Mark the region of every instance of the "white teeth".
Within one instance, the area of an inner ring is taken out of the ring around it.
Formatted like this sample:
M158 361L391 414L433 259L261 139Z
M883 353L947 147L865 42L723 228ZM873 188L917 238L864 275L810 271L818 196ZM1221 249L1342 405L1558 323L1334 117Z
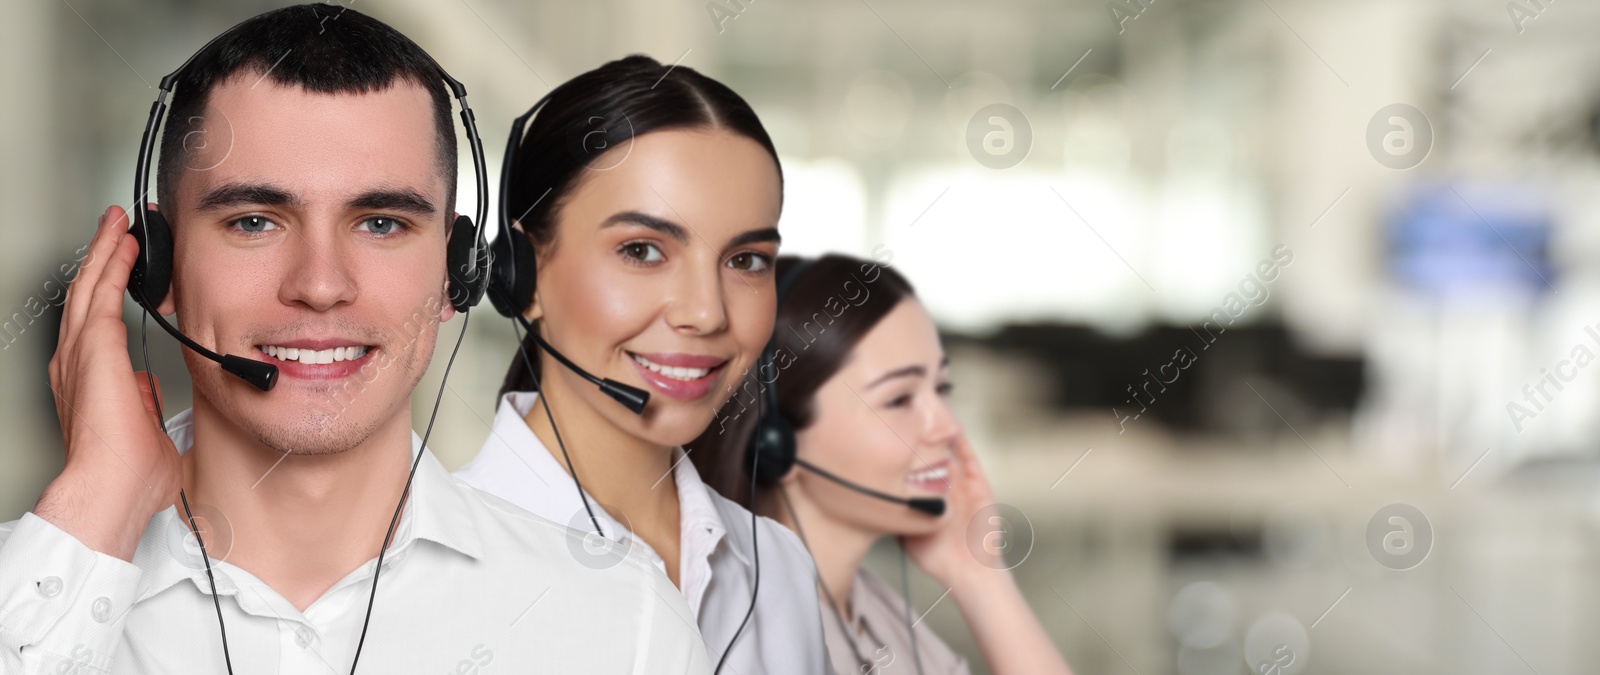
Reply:
M707 375L711 369L707 368L691 368L664 366L654 363L638 355L633 355L634 360L652 371L672 379L687 381L698 379Z
M312 365L333 363L339 361L352 361L362 358L370 349L365 346L353 346L316 350L270 345L265 345L260 348L265 354L276 359L287 361L298 361L304 364Z
M936 469L928 469L915 472L910 475L908 479L909 482L919 482L926 483L943 481L948 478L949 472L948 466L944 466Z

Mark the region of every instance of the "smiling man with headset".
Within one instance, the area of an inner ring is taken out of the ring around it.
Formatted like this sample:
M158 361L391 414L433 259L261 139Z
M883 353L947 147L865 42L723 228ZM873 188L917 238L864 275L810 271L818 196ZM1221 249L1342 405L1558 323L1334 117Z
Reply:
M218 36L163 82L140 148L135 204L145 204L150 158L160 132L159 206L128 215L114 206L102 216L85 266L69 292L50 375L66 448L65 467L22 520L0 525L0 672L355 672L477 672L702 672L710 669L683 597L638 552L595 552L579 534L453 480L424 445L412 429L409 397L431 360L439 325L470 308L482 295L487 269L481 226L487 193L483 156L464 89L413 42L378 21L334 5L283 8L251 19ZM180 342L194 383L194 406L164 424L154 378L132 369L122 315L124 289ZM476 166L479 218L453 217L456 145L450 98L454 94ZM169 121L161 130L167 94L176 89ZM161 315L180 315L175 329Z

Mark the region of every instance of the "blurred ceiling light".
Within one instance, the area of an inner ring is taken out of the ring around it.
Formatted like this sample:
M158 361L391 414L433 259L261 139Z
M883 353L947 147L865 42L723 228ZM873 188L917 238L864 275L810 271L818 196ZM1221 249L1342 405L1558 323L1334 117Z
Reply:
M1159 291L1158 306L1162 318L1176 324L1193 324L1204 318L1253 271L1257 262L1270 254L1263 200L1260 190L1247 178L1194 174L1170 178L1159 189L1151 248L1151 281ZM1260 315L1245 316L1250 323L1260 319Z
M787 157L781 158L784 175L784 202L779 224L783 239L780 253L813 256L828 252L841 252L868 257L871 248L866 246L866 197L863 183L853 164L838 158L803 160Z
M991 330L1010 322L1086 322L1113 331L1137 329L1148 318L1153 295L1134 270L1143 270L1145 242L1143 199L1134 185L1117 177L1083 174L1071 176L1021 169L995 171L977 166L923 171L892 180L883 215L883 241L894 254L893 264L908 276L940 324L976 332Z

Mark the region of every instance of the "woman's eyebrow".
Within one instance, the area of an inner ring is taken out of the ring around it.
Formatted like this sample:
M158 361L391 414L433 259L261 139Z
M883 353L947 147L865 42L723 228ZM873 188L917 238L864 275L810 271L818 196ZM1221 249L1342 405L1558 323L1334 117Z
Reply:
M871 389L889 380L901 377L920 377L926 375L926 369L920 365L911 365L894 370L878 378L867 385L867 389Z
M922 365L910 365L889 372L868 384L866 388L870 389L889 380L899 377L920 377L926 375L928 371ZM949 361L948 355L941 359L939 366L940 369L948 367Z
M781 244L781 236L775 226L761 229L747 231L736 236L728 243L728 249L748 244L771 242Z
M630 224L642 226L669 236L681 244L687 244L689 240L689 233L684 227L676 223L654 216L635 211L623 211L612 215L600 224L601 229L619 225Z

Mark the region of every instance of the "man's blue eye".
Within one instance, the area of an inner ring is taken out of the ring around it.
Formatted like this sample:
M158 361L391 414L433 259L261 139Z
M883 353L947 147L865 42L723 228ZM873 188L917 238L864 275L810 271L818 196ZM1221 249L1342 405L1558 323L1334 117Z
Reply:
M265 231L274 224L267 218L256 216L247 216L235 220L234 223L242 231L248 233L260 233Z
M363 226L366 230L375 234L382 235L392 234L396 229L403 229L403 225L396 219L385 217L372 217L363 221Z

